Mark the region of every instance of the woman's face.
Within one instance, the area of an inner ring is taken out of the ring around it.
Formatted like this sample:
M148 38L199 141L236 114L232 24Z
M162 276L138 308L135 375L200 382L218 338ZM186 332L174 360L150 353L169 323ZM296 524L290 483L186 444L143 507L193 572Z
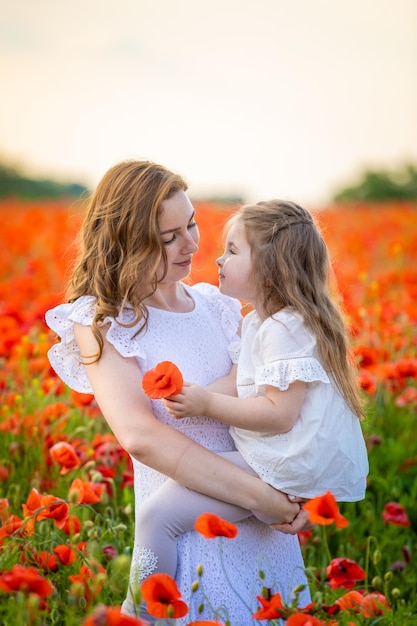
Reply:
M160 233L165 248L167 259L166 274L161 283L177 281L187 277L190 272L191 268L192 257L198 249L198 243L200 237L198 227L195 221L194 216L195 212L190 200L184 191L180 190L171 197L162 203L162 211L158 221L159 225ZM165 268L162 261L159 272L157 274L162 276Z

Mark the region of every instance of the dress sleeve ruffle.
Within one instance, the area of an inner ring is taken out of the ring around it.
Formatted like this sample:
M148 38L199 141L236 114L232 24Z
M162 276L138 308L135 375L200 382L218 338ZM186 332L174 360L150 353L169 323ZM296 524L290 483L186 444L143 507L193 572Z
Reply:
M59 336L60 342L52 346L48 352L48 357L53 369L67 385L78 392L87 393L93 393L87 374L85 366L81 363L81 357L74 333L74 324L91 325L94 318L96 307L96 299L92 296L83 296L74 302L59 305L47 312L45 317L47 325ZM132 338L139 327L126 328L117 323L116 319L108 317L104 320L104 324L109 324L106 338L122 356L131 357L137 357L139 361L144 357L141 347L139 337ZM133 311L127 310L119 321L127 323L133 320Z
M241 342L239 341L233 341L229 344L228 349L229 355L233 363L236 364L238 363L240 352L241 346Z
M230 342L234 341L239 342L239 332L242 319L241 310L242 306L239 300L225 295L221 293L218 287L208 283L197 283L193 288L203 295L214 308L220 311L221 326L225 335Z
M283 391L287 390L290 384L296 381L300 381L308 383L317 382L329 383L331 382L327 374L317 359L313 357L303 357L298 358L278 360L256 368L255 379L255 383L257 387L268 385L276 387Z

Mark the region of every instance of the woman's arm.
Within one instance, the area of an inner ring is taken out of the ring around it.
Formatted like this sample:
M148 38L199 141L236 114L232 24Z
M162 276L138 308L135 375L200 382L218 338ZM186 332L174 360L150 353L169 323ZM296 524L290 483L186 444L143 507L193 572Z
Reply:
M198 415L204 415L229 425L255 431L282 434L288 432L293 426L299 415L305 397L306 383L299 381L294 381L286 391L281 391L277 388L272 386L266 386L266 397L244 398L232 397L210 391L208 388L195 385L185 384L181 393L166 399L164 404L173 417L179 418Z
M92 363L93 359L84 358L87 372L96 400L108 424L122 447L136 459L187 487L220 500L232 503L252 511L265 520L277 523L291 522L298 513L299 506L289 501L286 496L252 475L246 472L198 444L180 432L158 421L153 414L150 401L143 392L141 383L142 375L135 359L122 357L104 337L103 355L98 362ZM82 355L97 355L98 346L90 327L75 324L75 336Z

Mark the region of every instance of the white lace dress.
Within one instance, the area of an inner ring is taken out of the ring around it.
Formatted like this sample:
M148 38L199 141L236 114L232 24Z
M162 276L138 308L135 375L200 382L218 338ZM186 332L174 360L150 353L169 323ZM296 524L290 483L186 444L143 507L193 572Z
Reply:
M182 620L176 620L177 626L182 626L197 618L210 620L216 613L221 620L229 619L232 626L251 626L256 622L250 616L258 607L257 597L263 584L290 601L293 588L306 581L298 537L279 533L252 517L237 524L239 532L235 539L205 539L193 530L181 536L178 541L178 566L176 580L184 599L190 607L190 613ZM177 364L186 380L205 385L228 373L231 365L228 349L229 342L236 340L241 307L237 301L222 295L217 287L203 283L187 288L195 303L195 309L188 313L177 313L151 308L148 330L132 339L137 328L123 328L112 319L107 338L122 355L136 358L142 372L154 367L159 361L170 360ZM89 325L93 318L96 298L85 296L71 304L62 304L47 312L46 323L60 336L61 342L50 348L49 357L53 368L70 387L81 392L92 392L84 367L80 364L78 348L73 333L73 322ZM156 418L185 434L205 447L214 451L225 451L235 449L227 426L204 417L187 418L178 421L170 417L160 401L153 401L153 408ZM137 507L164 482L166 477L133 459L135 482L135 502ZM142 554L134 548L132 560L131 585L135 582L137 569L152 568L152 555ZM196 569L199 564L203 564L203 574L198 592L191 592L191 585L197 578ZM311 601L307 587L300 595L301 607ZM131 319L132 312L124 311L123 321ZM197 610L201 604L204 608L200 617ZM264 572L264 581L260 580L259 571Z

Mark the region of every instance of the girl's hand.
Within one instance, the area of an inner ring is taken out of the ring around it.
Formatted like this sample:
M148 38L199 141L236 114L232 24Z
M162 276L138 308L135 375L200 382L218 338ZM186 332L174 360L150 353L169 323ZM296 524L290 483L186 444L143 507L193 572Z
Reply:
M210 392L201 386L185 382L181 393L176 395L171 396L163 400L164 405L171 416L177 419L202 415L206 413Z
M307 501L305 499L294 497L292 496L288 498L293 502L297 502L300 506L298 513L294 519L291 523L281 524L270 524L273 528L287 534L297 534L298 532L312 529L314 525L309 519L308 512L302 508L302 503Z

